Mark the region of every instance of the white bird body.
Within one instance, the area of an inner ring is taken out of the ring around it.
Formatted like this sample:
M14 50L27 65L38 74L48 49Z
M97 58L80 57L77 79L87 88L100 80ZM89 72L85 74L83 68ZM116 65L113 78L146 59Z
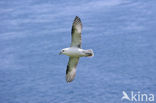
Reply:
M71 57L86 57L86 56L90 56L88 55L89 51L88 50L80 49L80 48L76 48L76 47L65 48L65 49L63 49L64 51L62 54L64 54ZM91 55L91 54L90 55Z
M81 57L85 56L84 50L79 48L71 47L69 48L65 48L64 51L66 51L62 53L64 54L71 57Z

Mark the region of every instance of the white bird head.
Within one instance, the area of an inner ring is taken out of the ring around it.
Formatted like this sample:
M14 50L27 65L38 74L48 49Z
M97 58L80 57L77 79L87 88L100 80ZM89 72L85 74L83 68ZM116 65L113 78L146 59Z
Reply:
M68 48L65 48L61 50L59 54L59 55L64 54L66 53L67 49Z

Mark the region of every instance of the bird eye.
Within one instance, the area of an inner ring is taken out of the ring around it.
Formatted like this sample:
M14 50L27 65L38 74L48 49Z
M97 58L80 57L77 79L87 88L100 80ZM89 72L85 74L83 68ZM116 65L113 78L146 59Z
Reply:
M61 51L64 52L64 50Z

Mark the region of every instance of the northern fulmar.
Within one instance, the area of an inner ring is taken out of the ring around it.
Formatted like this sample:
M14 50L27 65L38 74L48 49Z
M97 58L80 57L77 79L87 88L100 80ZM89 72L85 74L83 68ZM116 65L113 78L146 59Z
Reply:
M73 22L72 27L71 34L72 38L70 47L69 48L65 48L61 50L60 55L63 54L69 56L69 59L66 71L66 80L67 82L71 82L73 81L76 74L76 67L78 63L80 57L90 57L94 56L93 50L91 49L85 50L81 48L81 35L82 27L82 23L79 17L77 16L76 16Z

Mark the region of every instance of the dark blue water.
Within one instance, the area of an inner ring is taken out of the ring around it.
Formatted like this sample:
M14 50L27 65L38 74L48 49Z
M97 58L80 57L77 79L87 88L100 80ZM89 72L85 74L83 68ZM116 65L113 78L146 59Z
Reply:
M89 0L84 0L74 1L70 0L66 1L62 0L1 0L0 3L0 79L0 103L120 103L125 102L130 103L130 101L121 101L122 91L129 93L132 91L144 93L152 93L156 95L156 15L156 0L95 0L97 1ZM71 26L75 16L79 16L83 22L82 43L82 47L85 49L93 49L95 56L92 58L81 58L78 64L76 78L72 83L66 83L65 78L65 73L68 60L68 56L59 56L58 53L62 48L69 47L71 38Z

